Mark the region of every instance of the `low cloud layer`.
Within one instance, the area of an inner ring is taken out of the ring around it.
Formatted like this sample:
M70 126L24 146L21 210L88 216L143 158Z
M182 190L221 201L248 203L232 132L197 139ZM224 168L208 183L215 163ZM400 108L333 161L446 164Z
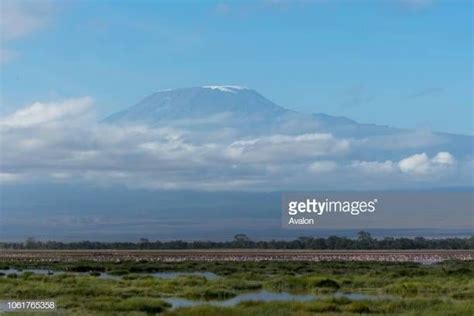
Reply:
M451 152L439 151L431 156L423 151L416 152L416 139L407 142L406 134L401 135L397 146L405 145L408 154L398 159L368 160L353 159L361 151L377 150L381 147L390 147L379 138L361 140L336 137L330 133L305 133L293 135L280 134L238 138L235 134L219 130L206 131L209 135L206 142L202 132L195 140L194 132L165 126L152 128L142 125L117 126L96 122L92 98L86 97L49 103L37 102L0 119L1 152L0 169L0 182L5 183L84 182L96 185L125 185L131 187L162 189L229 190L283 190L313 188L367 188L402 187L413 184L431 186L439 184L440 179L447 185L469 185L469 178L459 176L459 172L472 169L472 157L458 160ZM422 133L421 140L431 139ZM390 136L392 143L396 142L396 136Z

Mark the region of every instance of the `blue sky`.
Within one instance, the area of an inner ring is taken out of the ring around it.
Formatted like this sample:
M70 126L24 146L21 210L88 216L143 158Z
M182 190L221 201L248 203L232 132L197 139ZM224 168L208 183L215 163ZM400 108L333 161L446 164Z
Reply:
M2 1L2 18L1 113L7 113L33 102L89 96L94 99L101 117L135 103L145 96L160 89L217 84L236 84L253 88L280 105L304 112L318 112L349 117L359 121L411 128L425 128L456 133L474 134L473 118L472 3L468 1L395 0L391 1L267 1L237 2L193 1L118 1L18 2Z

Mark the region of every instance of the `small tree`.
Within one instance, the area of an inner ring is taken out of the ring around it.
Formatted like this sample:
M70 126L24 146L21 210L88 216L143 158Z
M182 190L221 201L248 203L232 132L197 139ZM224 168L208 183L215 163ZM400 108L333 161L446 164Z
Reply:
M245 234L237 234L234 236L234 240L238 242L249 242L250 240L250 238Z
M139 241L140 244L148 244L149 242L150 241L146 238L140 238Z
M358 235L358 244L359 248L364 249L368 249L372 248L373 244L374 241L369 232L363 231L359 231L357 235Z
M27 237L26 241L24 243L25 248L29 249L33 249L36 248L37 244L37 242L35 238L33 237Z

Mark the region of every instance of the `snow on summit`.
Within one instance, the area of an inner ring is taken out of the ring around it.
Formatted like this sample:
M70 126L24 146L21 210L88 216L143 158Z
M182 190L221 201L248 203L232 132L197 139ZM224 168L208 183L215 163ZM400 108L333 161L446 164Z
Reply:
M236 90L243 90L248 88L246 88L241 86L231 85L213 85L211 86L203 86L202 88L217 90L224 92L236 93L235 89Z

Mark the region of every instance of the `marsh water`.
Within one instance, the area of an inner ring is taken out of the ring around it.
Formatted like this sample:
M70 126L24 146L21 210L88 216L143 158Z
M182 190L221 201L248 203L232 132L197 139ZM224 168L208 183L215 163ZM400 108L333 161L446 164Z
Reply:
M163 298L163 300L172 305L172 309L204 305L208 305L224 307L231 307L237 305L242 302L257 301L267 302L272 301L293 301L302 302L322 299L330 297L341 298L346 298L353 301L366 300L392 299L394 297L387 295L374 295L359 293L336 292L329 295L301 294L295 294L287 292L271 292L264 290L254 291L256 292L243 293L231 298L224 300L194 300L177 297L173 297ZM173 279L182 276L202 276L209 280L215 280L221 277L213 272L156 272L154 273L142 273L139 275L147 275L164 279ZM0 269L0 273L7 276L12 274L21 275L25 273L31 273L41 275L58 275L68 273L79 275L90 275L90 272L72 272L58 271L46 269L23 269L23 270L12 268L7 269ZM98 279L106 279L119 280L124 277L102 272L96 275Z
M224 307L232 307L242 302L257 301L267 302L274 301L296 301L301 302L317 300L330 297L343 298L341 297L347 298L353 301L368 300L373 300L390 299L394 297L386 295L373 295L358 293L351 293L337 292L331 295L298 294L294 294L286 292L271 292L263 290L255 292L241 294L226 300L212 300L208 301L202 300L192 300L176 297L164 298L163 300L171 304L173 309L184 307L192 307L202 305L208 305Z
M173 279L180 276L201 276L205 278L210 281L218 279L220 277L216 274L211 272L155 272L151 273L140 273L140 275L145 275L153 276L157 278L168 279ZM55 275L67 273L82 275L90 275L90 272L70 272L60 271L45 269L27 269L21 270L13 268L7 269L0 269L0 273L7 275L14 274L21 275L28 272L35 274L44 275ZM122 279L122 276L115 275L104 272L100 272L96 277L102 279L109 279L118 280Z
M208 281L216 280L220 278L217 274L210 272L157 272L155 273L150 273L147 275L151 275L159 278L168 279L173 279L179 276L201 276L205 277Z

